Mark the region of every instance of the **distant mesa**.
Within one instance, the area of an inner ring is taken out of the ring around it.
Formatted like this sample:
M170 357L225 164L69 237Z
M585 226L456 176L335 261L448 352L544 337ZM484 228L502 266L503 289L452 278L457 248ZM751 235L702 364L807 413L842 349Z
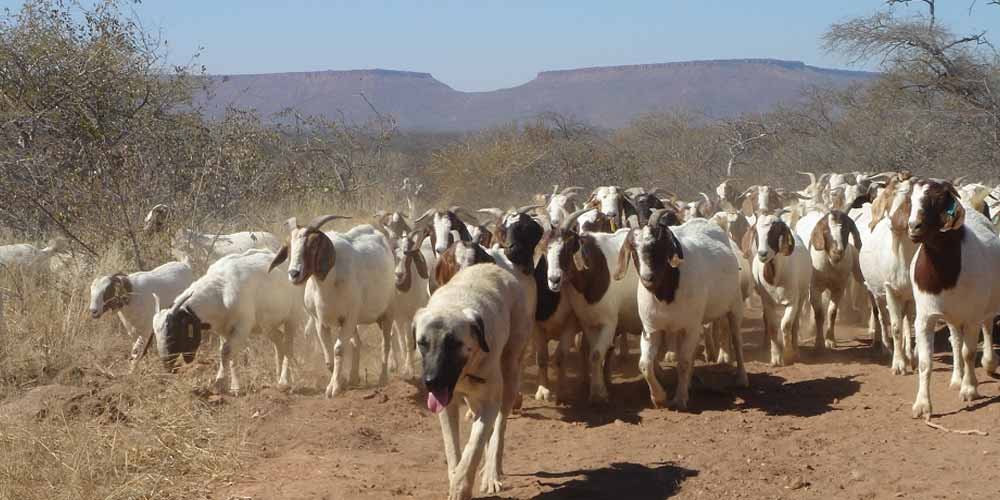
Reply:
M380 69L212 76L209 93L199 98L210 117L219 117L228 105L255 109L264 116L293 107L309 114L362 122L373 117L373 112L361 94L381 113L396 116L402 129L437 131L465 131L532 119L542 112L556 112L570 115L600 127L617 128L625 126L638 115L650 112L689 109L721 117L772 110L778 103L793 103L800 99L802 90L810 86L831 86L840 88L878 78L877 73L819 68L799 62L770 59L733 59L583 68L540 72L535 79L515 87L485 92L463 92L455 90L426 73Z

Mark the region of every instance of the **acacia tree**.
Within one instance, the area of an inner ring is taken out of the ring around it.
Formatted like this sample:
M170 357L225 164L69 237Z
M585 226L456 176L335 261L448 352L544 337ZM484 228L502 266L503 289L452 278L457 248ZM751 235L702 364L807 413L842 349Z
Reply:
M985 32L957 35L936 20L935 0L920 0L926 9L926 14L903 16L891 7L910 4L914 0L887 0L890 9L832 25L824 37L825 47L830 51L843 54L855 62L878 60L887 74L886 82L933 105L936 120L975 128L988 139L993 149L1000 149L1000 60ZM999 4L990 0L991 5Z

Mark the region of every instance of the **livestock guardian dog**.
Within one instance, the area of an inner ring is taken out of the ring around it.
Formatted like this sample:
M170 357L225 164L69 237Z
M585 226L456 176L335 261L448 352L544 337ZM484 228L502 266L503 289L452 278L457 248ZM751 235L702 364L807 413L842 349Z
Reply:
M427 306L419 310L414 317L414 335L423 360L423 380L428 390L427 408L439 415L449 473L449 500L471 499L476 472L485 450L487 456L481 479L482 493L492 495L498 493L502 485L502 458L506 421L519 393L520 364L524 348L532 332L533 312L521 285L512 273L492 264L477 264L462 270L432 295ZM463 397L474 417L468 442L459 458L459 397Z

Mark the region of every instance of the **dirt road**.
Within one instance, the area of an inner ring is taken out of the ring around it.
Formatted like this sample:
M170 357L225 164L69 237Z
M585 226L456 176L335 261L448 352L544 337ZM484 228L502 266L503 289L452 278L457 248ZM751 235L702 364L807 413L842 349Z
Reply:
M781 498L995 498L1000 491L1000 386L992 377L983 379L979 389L984 398L970 405L959 402L957 390L948 389L950 355L937 355L932 390L936 421L954 429L979 429L990 432L988 437L959 435L929 428L909 415L916 382L914 376L891 376L886 360L870 353L861 328L839 328L840 348L818 357L805 347L801 364L775 369L763 363L759 320L747 323L751 389L725 389L730 374L713 366L699 367L689 413L650 408L647 385L633 372L616 374L611 409L590 410L579 402L566 406L532 401L534 368L526 370L524 408L512 418L508 433L505 487L500 499L548 499ZM425 409L423 390L398 380L383 388L355 390L332 402L316 394L288 395L269 390L253 395L247 410L253 413L243 479L217 489L217 498L288 499L443 499L448 488L438 420Z

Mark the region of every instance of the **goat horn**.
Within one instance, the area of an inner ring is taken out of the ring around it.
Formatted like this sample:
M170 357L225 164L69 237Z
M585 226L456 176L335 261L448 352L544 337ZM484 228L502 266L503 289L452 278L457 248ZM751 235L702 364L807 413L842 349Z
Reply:
M651 190L650 193L657 196L661 196L673 201L677 200L679 197L674 193L658 187Z
M808 176L810 179L810 185L816 185L817 183L817 179L815 173L811 172L809 172L797 171L798 174Z
M699 193L710 206L712 203L712 201L708 194L707 194L703 192L699 192Z
M582 208L572 213L565 219L561 222L559 228L563 231L570 231L573 226L578 218L583 215L583 214L595 209L589 208Z
M657 209L652 212L648 221L647 224L650 227L656 227L659 223L660 218L670 210L664 208L662 209Z
M494 207L488 207L490 208L485 208L477 210L478 213L483 213L491 215L496 219L499 220L503 218L505 214L504 210Z
M350 216L345 216L329 214L329 215L320 216L316 218L309 222L308 227L315 230L319 230L323 225L330 221L338 219L350 219Z
M544 206L545 205L533 204L532 205L528 205L520 207L516 210L517 213L522 214L526 214L526 213L539 208L543 208Z
M414 221L414 225L420 224L428 217L432 215L437 211L433 208L429 208L426 212L416 219Z
M565 188L558 194L567 195L573 193L581 192L585 192L586 190L585 188L577 186L570 186Z
M629 197L629 198L633 198L641 194L643 194L647 191L641 187L633 187L624 190L625 195Z
M477 217L462 206L453 206L449 208L449 211L455 214L463 222L467 224L480 225Z
M962 175L960 176L955 178L952 182L953 185L957 187L963 185L965 180L970 176L966 175Z

